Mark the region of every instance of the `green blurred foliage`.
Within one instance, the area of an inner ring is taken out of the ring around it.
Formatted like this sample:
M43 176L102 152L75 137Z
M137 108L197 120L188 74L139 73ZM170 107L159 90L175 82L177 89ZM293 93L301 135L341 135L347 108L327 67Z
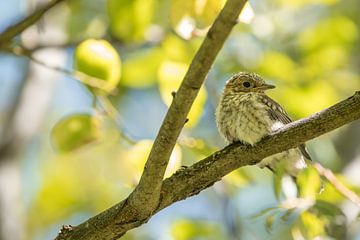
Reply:
M320 192L321 184L321 180L319 175L316 169L315 168L310 166L301 172L296 178L296 182L299 188L300 192L300 196L304 198L310 198L314 199Z
M150 91L166 106L170 105L173 97L172 92L177 90L208 28L225 2L218 0L126 0L90 1L80 0L67 2L61 15L66 24L63 30L68 42L78 44L87 39L106 39L111 45L111 52L122 59L114 65L105 63L106 70L98 69L90 63L100 58L86 50L84 54L85 67L78 66L77 69L97 78L106 79L115 71L118 94L108 99L116 110L110 110L99 101L94 105L96 114L85 114L76 113L57 122L50 137L58 153L46 144L40 148L42 162L38 167L40 183L29 204L27 220L30 236L37 236L57 224L82 214L91 216L111 206L126 196L138 182L153 142L139 133L132 134L142 137L126 140L126 127L132 120L121 116L124 99L135 93L136 104L143 92ZM235 72L247 70L259 73L278 87L269 94L283 106L295 120L325 108L348 96L360 88L360 79L358 67L360 50L358 13L353 11L359 2L351 1L345 3L335 0L301 0L250 1L255 15L251 24L239 23L230 36L199 93L189 115L189 120L174 150L166 175L168 177L183 165L188 166L207 156L224 145L216 131L213 116L214 108L226 78ZM197 208L184 211L189 217L185 219L178 217L161 229L168 239L232 239L249 239L246 227L249 216L238 210L249 202L259 222L248 224L257 229L249 237L261 239L281 239L270 236L281 236L284 231L298 239L312 239L316 237L332 236L341 240L347 230L342 219L348 220L341 207L347 200L330 184L321 178L314 168L308 168L297 177L298 195L292 199L283 192L281 172L274 176L274 193L256 189L256 185L271 189L271 172L247 167L234 171L222 179L222 184L201 195L208 199L201 204L212 203L211 207L223 212L216 222L190 216ZM330 135L310 143L310 153L316 161L325 162L340 171L348 164L343 162L333 143L337 135ZM147 230L136 229L126 236L130 239L149 239ZM157 111L158 116L165 114L154 107L137 114L135 118L148 118L147 111ZM338 177L349 187L358 192L358 188L339 173ZM228 217L224 205L232 207L230 211L234 216ZM252 195L248 202L239 199L244 195ZM51 130L47 129L42 135L48 136ZM164 214L177 215L170 211ZM75 66L80 65L76 57ZM158 126L151 125L155 130Z
M93 38L102 38L106 34L106 30L108 26L108 21L106 17L106 0L91 1L83 0L78 0L74 1L70 1L67 5L67 9L66 25L66 31L70 40L73 41L79 41L90 37Z
M175 240L187 240L191 239L196 240L206 240L204 239L211 240L224 239L224 236L221 230L217 224L209 222L197 220L195 221L188 220L182 219L184 220L179 220L172 225L171 230L172 235Z
M146 31L152 22L155 12L157 1L153 0L108 0L107 3L108 14L110 22L110 30L113 35L121 40L125 42L138 42L144 40Z
M99 121L95 117L88 114L73 114L75 115L68 116L60 120L53 128L51 135L53 146L60 152L68 152L89 143L94 141L100 138Z
M324 224L322 220L315 215L309 212L303 212L300 216L300 221L299 226L300 224L300 230L305 239L313 239L317 237L321 237L324 233Z
M224 0L202 0L204 1L192 0L185 1L179 0L171 0L171 6L170 19L172 26L176 29L179 24L186 18L192 19L195 28L205 28L211 25L223 6L225 2Z
M148 49L144 49L128 55L124 62L124 70L122 79L121 84L127 87L136 88L145 88L151 86L155 84L157 80L157 73L160 65L164 58L162 49L157 48L152 48Z
M121 73L121 63L120 56L110 43L105 40L88 39L81 42L76 48L74 56L74 68L85 76L78 74L81 81L85 83L89 86L91 90L95 90L99 89L102 90L102 93L108 93L115 89L120 81Z

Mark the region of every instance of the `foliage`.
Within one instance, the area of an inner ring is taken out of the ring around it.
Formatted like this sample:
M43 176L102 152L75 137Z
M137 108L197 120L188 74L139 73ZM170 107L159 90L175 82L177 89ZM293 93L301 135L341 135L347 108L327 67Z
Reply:
M64 41L69 59L67 65L84 74L75 76L88 86L80 90L69 78L61 78L53 102L54 108L49 110L46 122L37 136L41 145L27 149L39 160L24 164L24 182L36 175L38 182L31 190L27 205L28 238L44 239L48 231L52 237L56 234L55 228L61 223L75 224L114 204L127 195L138 182L154 138L165 112L171 101L204 35L223 5L225 1L207 0L165 1L145 0L67 1L63 11L53 11L44 19L58 19L50 25L66 36ZM360 78L357 67L359 60L359 16L355 10L358 2L329 0L305 1L278 1L250 1L254 16L247 18L249 23L240 22L230 37L193 105L183 132L174 150L167 172L167 177L183 166L191 164L225 145L214 126L214 109L225 80L235 72L244 70L257 72L278 87L270 93L296 120L320 110L351 94L360 87ZM252 237L263 239L288 239L311 239L322 237L341 239L350 234L360 235L359 223L345 214L348 201L313 168L304 169L295 182L285 184L282 174L274 177L274 194L271 190L272 173L252 167L236 170L224 178L222 182L199 196L165 210L146 227L127 233L128 239L248 239ZM342 130L309 143L310 152L314 159L339 172L340 180L358 193L359 186L343 171L357 156L347 160L340 145L335 142L338 138L351 132L351 125L348 132ZM355 225L355 230L348 228L349 223ZM50 38L42 44L52 43ZM104 81L105 85L92 84ZM358 135L353 141L360 141ZM94 94L94 103L90 100Z

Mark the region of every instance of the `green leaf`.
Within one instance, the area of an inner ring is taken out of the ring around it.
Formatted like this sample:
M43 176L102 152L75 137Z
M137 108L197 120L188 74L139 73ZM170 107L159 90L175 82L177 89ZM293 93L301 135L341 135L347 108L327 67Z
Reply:
M131 54L125 57L123 63L123 73L121 83L122 85L133 88L145 88L153 85L156 83L158 70L164 57L164 54L162 50L158 48L150 48L148 49L142 49Z
M170 107L173 97L171 93L179 88L179 87L188 67L188 65L184 63L180 62L168 61L164 61L161 66L158 73L159 81L159 88L161 96L164 102ZM206 90L203 86L199 91L199 92L192 106L188 115L189 120L185 125L185 127L191 128L195 126L199 121L203 111L206 102L207 96Z
M304 31L302 31L299 37L299 44L302 49L307 52L319 51L324 48L331 46L342 46L340 47L345 48L350 44L354 42L358 36L358 32L356 24L350 19L344 16L340 16L336 17L332 17L319 21L319 23L315 25L309 25L310 27Z
M346 226L347 222L345 214L342 211L338 206L329 202L324 201L320 200L317 200L315 204L311 209L311 211L316 211L317 215L323 216L326 217L328 223L326 225L325 229L328 235L335 238L336 239L344 239L346 235Z
M174 239L177 240L200 239L207 239L211 240L224 239L224 235L221 230L219 225L216 225L218 224L199 220L188 220L182 219L184 220L179 220L172 225L171 229L171 233Z
M224 0L202 0L204 1L189 0L185 1L181 0L172 0L171 3L170 22L176 33L178 33L182 38L186 39L190 39L193 35L196 29L203 29L209 27L214 21L216 17L222 8L225 2Z
M313 207L314 209L318 210L320 214L326 215L331 217L335 217L340 215L344 215L341 209L336 205L326 201L321 200L317 200Z
M298 187L299 187L301 197L310 198L316 198L316 197L319 193L321 185L321 180L319 175L316 169L311 166L309 166L303 170L299 173L296 179Z
M289 209L286 211L285 212L280 218L282 219L280 220L287 221L288 221L290 216L292 215L293 212L294 214L295 208L290 208L292 209Z
M323 220L319 218L315 215L307 211L304 211L300 216L299 221L300 230L303 235L307 239L313 239L320 236L324 234L325 224Z
M266 208L257 213L250 217L253 219L255 219L263 216L273 211L281 209L278 207L268 207L270 208Z
M89 84L89 86L92 86L91 81L88 77L94 77L99 81L104 80L100 84L102 86L95 86L101 89L106 91L110 91L116 88L119 82L121 74L121 62L120 57L117 52L110 43L104 40L87 39L79 44L75 50L74 59L75 66L74 66L76 70L86 74L86 75L80 77L82 81Z
M140 42L144 40L146 31L150 26L154 17L157 1L151 0L125 0L121 1L117 0L108 0L108 13L110 20L110 30L113 35L117 38L122 41L129 42Z
M65 117L58 122L56 124L53 128L51 134L51 138L53 145L58 151L63 153L71 151L91 142L95 141L100 138L100 121L92 115L88 114L76 114Z
M272 215L267 216L265 220L265 227L267 232L270 233L273 229L273 227L275 219L275 215L274 214L270 214Z
M276 170L276 171L273 175L273 188L275 197L278 201L280 199L280 195L282 190L282 179L285 173L285 170L282 164L279 164L279 165Z

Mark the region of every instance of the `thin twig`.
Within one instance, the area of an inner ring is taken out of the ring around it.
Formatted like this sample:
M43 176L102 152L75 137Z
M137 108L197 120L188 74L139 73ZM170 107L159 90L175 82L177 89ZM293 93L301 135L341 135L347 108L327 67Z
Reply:
M0 46L5 45L7 45L13 38L21 33L26 29L35 23L42 18L43 15L49 10L58 4L67 0L53 0L44 6L40 8L39 8L31 14L13 25L10 26L4 31L0 34Z
M13 47L7 47L3 49L14 54L14 55L26 57L30 59L31 61L44 67L48 69L62 73L69 76L73 79L89 86L95 88L106 91L108 90L104 88L104 80L91 76L79 71L70 70L57 66L52 66L34 57L32 52L20 46L15 46ZM98 99L103 109L110 118L118 124L119 124L119 119L120 115L116 108L112 104L106 96L96 95L90 91L93 98L92 107L96 109L96 99ZM119 131L122 137L128 144L133 145L137 142L132 140L129 136L122 131ZM108 94L112 95L116 94L116 88Z
M123 123L120 118L121 116L117 109L116 109L108 98L107 96L97 96L97 98L103 109L106 113L116 124L121 126L122 130L121 129L120 134L123 140L125 140L128 144L132 145L136 144L136 141L134 140L126 134L123 130Z
M354 192L348 188L341 182L337 178L331 170L324 167L319 163L314 163L313 165L320 175L326 178L334 187L337 191L345 197L347 198L354 203L359 207L360 207L360 199L358 195Z
M112 90L113 91L108 92L108 89L104 87L104 80L99 78L94 77L86 74L86 73L74 70L70 70L63 68L59 66L54 66L50 65L47 63L40 60L33 56L33 52L28 50L23 47L19 46L16 46L12 47L4 47L2 50L12 53L17 56L27 57L28 58L33 62L42 66L48 69L62 73L71 77L75 80L83 83L90 86L91 87L106 91L111 95L115 95L116 93L116 89Z

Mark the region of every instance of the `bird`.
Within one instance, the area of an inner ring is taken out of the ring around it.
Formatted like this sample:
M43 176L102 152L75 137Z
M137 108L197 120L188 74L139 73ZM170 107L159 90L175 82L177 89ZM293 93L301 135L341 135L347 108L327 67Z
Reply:
M261 76L255 73L245 72L239 72L231 77L226 83L218 105L215 112L216 124L220 134L228 143L240 142L244 144L254 145L266 136L284 126L292 121L283 108L274 100L264 93L269 89L273 89L276 87L265 82ZM275 154L265 158L257 164L261 168L265 167L276 173L281 170L292 177L296 177L300 171L307 167L307 160L312 160L303 143L299 147Z

